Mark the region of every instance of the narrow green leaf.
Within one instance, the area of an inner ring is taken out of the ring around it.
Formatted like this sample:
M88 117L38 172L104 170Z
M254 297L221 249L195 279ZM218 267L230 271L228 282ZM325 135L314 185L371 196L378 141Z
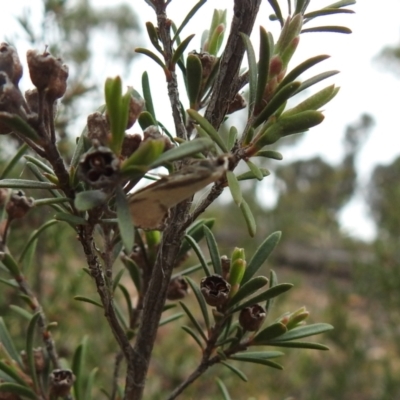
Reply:
M25 155L24 158L28 161L32 163L37 166L40 170L49 174L53 174L54 176L54 172L52 168L44 162L37 158L29 155Z
M22 119L20 116L6 112L0 112L0 119L1 123L5 125L22 136L27 138L35 143L40 145L42 142L42 140L37 133L29 124L29 123Z
M7 253L3 253L2 255L1 253L1 260L2 264L6 267L10 274L15 278L20 276L20 269L18 264L11 254Z
M326 8L338 8L347 7L347 6L356 4L356 0L342 0L337 2L336 2L325 7Z
M196 34L192 34L190 35L180 43L176 50L174 51L172 59L172 63L173 65L177 63L178 61L182 56L187 47L192 39L195 35Z
M50 198L36 199L35 202L35 207L43 206L46 205L50 205L67 203L71 202L71 199L64 197L61 197L57 198Z
M177 277L190 275L191 274L203 268L201 264L198 264L187 268L183 270L178 273L172 275L171 279L173 279ZM210 265L211 265L211 261L207 263Z
M203 225L203 227L211 259L215 274L222 275L222 269L220 255L218 248L218 246L215 238L211 230L205 225Z
M87 400L92 400L92 391L94 383L95 377L99 369L100 368L94 368L90 373L88 378L85 392L85 396L84 399Z
M140 293L141 289L141 273L140 269L134 261L129 258L123 256L122 260L126 268L127 268L131 278L138 292Z
M129 316L130 315L132 315L133 310L133 306L131 298L131 296L128 290L123 284L119 283L118 282L118 287L121 291L125 299L127 306Z
M4 169L0 176L0 180L2 180L11 172L14 167L19 161L24 154L28 149L29 148L27 144L23 144L8 163Z
M262 179L263 181L264 176L260 168L255 164L249 160L247 160L246 163L248 166L251 172L253 173L257 180L261 181Z
M214 142L208 138L197 138L191 141L187 141L178 146L163 153L149 166L152 169L162 165L169 162L180 160L184 158L192 156L198 153L206 151L213 147Z
M317 17L335 14L353 14L354 12L353 10L347 9L328 8L324 8L319 10L307 13L304 15L305 21L304 23L306 23L313 19Z
M196 221L188 228L187 235L191 236L196 242L198 242L203 239L204 235L204 232L203 225L207 226L211 230L215 222L215 218L210 218L208 219L200 219ZM189 243L185 240L184 240L181 246L179 253L178 258L182 257L189 251L191 247Z
M228 149L232 149L234 146L236 142L238 135L238 131L236 127L232 125L229 131L227 142L227 145Z
M145 101L146 107L147 112L149 112L155 122L157 120L153 104L148 73L145 71L142 75L142 84L143 96ZM152 125L156 125L156 122L155 124Z
M181 317L185 315L184 313L176 313L178 314L174 314L160 321L158 326L160 327L176 320L181 318Z
M190 327L186 326L182 326L181 328L192 337L199 346L202 351L204 350L204 348L200 338L198 336Z
M37 391L39 387L39 383L35 366L35 362L33 349L35 332L37 323L40 317L40 312L36 312L32 317L28 325L26 337L26 347L27 363L29 367L30 375L32 378L35 391Z
M289 83L276 93L268 104L264 108L260 113L255 119L252 125L255 128L261 124L267 121L288 99L293 96L300 87L301 83L296 81Z
M115 276L113 279L113 291L114 293L116 289L119 284L120 281L125 271L124 269L121 269Z
M295 16L297 14L304 14L304 13L310 2L310 0L297 0L296 3L296 7L294 12Z
M154 61L159 65L161 66L164 71L167 69L164 63L163 62L156 54L149 50L145 48L136 48L135 51L137 53L145 55L150 58Z
M0 278L0 282L15 289L18 289L19 287L19 285L17 284L15 279L8 279Z
M206 302L205 302L203 294L202 294L200 289L197 285L190 277L186 276L186 279L193 291L199 304L204 320L205 325L208 331L210 328L210 323L207 306Z
M199 100L202 83L203 67L200 58L195 54L189 54L187 58L186 63L187 91L191 109L197 109Z
M81 296L77 295L79 296L74 296L74 300L75 300L92 304L92 305L96 305L98 307L103 308L103 305L99 302L97 301L84 296Z
M326 351L330 349L326 346L318 343L308 342L300 342L296 341L282 342L278 340L270 340L267 345L279 347L292 348L314 349L315 350L324 350Z
M73 215L69 213L67 213L59 212L54 215L54 218L59 221L63 221L68 223L72 226L74 227L77 225L86 225L87 221L84 218Z
M116 198L117 214L118 224L122 240L125 248L128 253L130 252L133 246L134 242L134 228L128 202L126 196L124 192L119 185L116 189Z
M225 144L218 132L215 129L204 117L200 115L197 111L189 109L187 112L192 119L199 124L221 149L223 152L228 153L228 149L227 149Z
M297 94L322 81L326 79L339 73L339 71L335 70L331 70L333 71L327 71L319 74L313 77L302 82L301 86L300 86L295 94Z
M260 44L259 51L258 74L257 85L255 101L255 113L258 113L262 106L263 97L267 82L268 82L269 67L271 51L269 43L269 39L268 34L264 28L260 25Z
M284 22L281 10L277 0L268 0L269 3L273 9L276 16L280 23L281 27L285 26L284 25Z
M278 160L282 160L283 158L282 154L279 152L271 150L263 150L265 151L260 151L255 154L254 157L261 157L273 159Z
M244 302L240 305L233 308L232 312L235 312L252 305L260 303L268 300L269 299L276 297L284 293L289 290L293 287L293 284L287 283L282 283L270 288L256 296Z
M249 381L248 380L248 379L244 373L240 370L232 365L224 361L221 361L221 365L222 364L232 371L234 373L241 379L245 382Z
M286 326L280 322L278 322L269 326L258 333L251 342L252 345L257 345L264 344L275 338L282 336L287 330Z
M284 353L279 351L257 351L253 352L245 351L247 352L238 353L231 355L230 358L233 359L237 360L248 359L252 358L253 359L262 359L264 360L276 358L283 356L284 356Z
M270 270L270 282L269 287L272 288L278 285L278 280L277 275L274 270ZM266 313L268 313L271 308L274 301L273 297L272 299L268 299L265 304Z
M251 296L268 283L268 278L263 276L260 276L249 279L246 283L242 284L240 288L236 294L231 298L228 305L231 307L238 303L245 298ZM242 281L243 283L243 278Z
M256 232L256 223L255 219L247 202L243 199L240 205L240 209L245 219L247 226L250 237L254 237Z
M162 54L163 52L159 42L157 31L153 24L150 22L146 22L146 29L150 40L154 47Z
M145 131L148 127L157 125L157 121L155 121L152 115L147 111L142 111L139 116L138 118L138 122L142 130Z
M185 312L188 316L190 320L198 332L201 336L205 343L207 343L207 338L202 328L197 320L193 315L189 309L183 302L179 302L179 303Z
M238 181L248 180L252 179L256 179L256 177L252 171L248 171L244 173L239 175L236 177ZM270 174L270 173L267 169L263 168L260 168L260 170L263 175L263 177L269 176Z
M78 193L77 194L74 200L74 204L77 210L82 211L86 211L104 204L108 200L109 195L101 190L89 190L91 191L86 191Z
M346 34L350 34L353 32L349 28L341 26L320 26L318 27L309 28L303 29L301 31L301 33L323 32L338 33Z
M26 381L21 377L19 372L17 370L18 366L17 368L13 365L9 365L4 362L0 359L0 370L4 372L5 373L17 383L23 386L28 387L28 385Z
M4 383L0 383L0 392L3 393L11 393L33 400L38 400L37 396L31 389L26 387L27 386L22 386L16 383L8 382Z
M40 226L37 230L33 231L20 255L19 259L19 263L22 263L29 249L35 241L36 241L40 234L48 228L57 223L58 221L54 220L50 220Z
M21 368L23 366L19 353L16 349L12 339L2 317L0 317L0 342L4 347L4 348L13 360L17 361Z
M28 320L31 320L33 314L30 312L24 309L23 308L16 305L10 305L9 308L19 315Z
M182 30L192 18L196 13L207 1L208 0L200 0L199 2L195 4L195 5L189 12L186 16L181 24L177 30L172 40L173 43L177 38L178 38L180 33Z
M86 356L87 346L87 337L85 336L80 345L79 344L74 353L72 363L72 370L76 378L74 384L74 393L76 400L85 400L83 397L83 386L84 368L84 364Z
M0 187L3 188L18 188L22 189L26 188L37 189L54 189L58 186L54 184L49 182L40 182L31 180L19 179L5 179L0 181Z
M237 206L240 206L243 200L242 192L240 186L239 182L235 174L231 171L227 171L226 174L228 184L232 197L234 201Z
M217 378L216 377L216 382L218 386L221 391L224 400L231 400L231 398L227 389L225 385L221 379Z
M293 81L303 73L309 69L313 66L329 58L331 56L327 55L320 55L308 59L297 66L285 76L285 77L279 85L277 89L278 90L279 90L288 84Z
M249 118L253 113L256 102L257 86L257 64L254 49L251 42L250 38L246 34L239 32L240 36L241 36L245 46L247 54L249 73Z
M281 237L281 232L277 231L268 236L260 245L257 249L247 266L246 272L242 280L242 284L243 284L250 280L267 260L270 255L276 246L279 242Z
M246 362L264 365L267 366L280 370L284 370L283 366L275 362L268 360L264 359L246 358L244 357L239 360L242 362Z
M204 272L206 276L210 276L211 274L210 270L209 270L207 262L200 248L196 242L191 236L185 234L185 238L191 247L195 252L203 268Z
M306 325L298 327L286 332L286 334L279 337L279 341L290 341L302 338L319 334L335 329L332 325L324 323L315 323L317 324Z

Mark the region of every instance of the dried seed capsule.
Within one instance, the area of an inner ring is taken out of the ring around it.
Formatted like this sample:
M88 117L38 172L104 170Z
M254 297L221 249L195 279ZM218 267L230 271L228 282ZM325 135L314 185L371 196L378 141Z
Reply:
M22 76L23 70L18 54L15 48L8 44L4 42L0 44L0 71L5 72L11 81L15 86L18 86L19 81Z
M262 325L264 321L266 316L266 312L264 308L257 304L244 308L240 313L239 318L239 323L245 330L250 331L257 331Z
M75 380L75 376L70 369L57 369L53 370L49 377L49 383L50 391L51 395L55 397L55 398L67 396L70 392L70 390Z
M170 281L169 286L167 292L167 299L170 300L178 300L184 298L188 293L188 285L186 280L182 277L176 277Z
M200 285L201 291L207 303L212 306L220 306L226 303L228 299L229 294L231 285L224 279L220 276L215 274L202 279Z
M9 201L6 205L6 211L10 220L15 219L23 218L27 213L34 205L34 199L30 197L29 198L25 196L24 192L19 190L20 191L14 191L10 197Z

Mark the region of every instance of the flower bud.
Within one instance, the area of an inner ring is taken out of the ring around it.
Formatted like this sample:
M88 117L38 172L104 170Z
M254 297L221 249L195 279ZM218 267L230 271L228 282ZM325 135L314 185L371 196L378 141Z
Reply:
M29 198L25 196L24 192L19 190L20 191L14 191L10 197L9 201L6 205L6 211L10 220L16 219L23 218L27 213L34 205L34 199L30 197Z
M264 308L257 304L252 305L241 310L239 317L239 323L242 327L244 329L248 331L255 331L259 330L262 325L264 321L266 316L266 312Z
M227 302L230 290L230 284L219 275L212 275L202 279L200 284L200 288L206 302L211 306L221 306Z
M49 386L51 395L55 397L55 398L67 396L70 392L72 386L75 380L75 376L70 369L57 369L53 370L49 377Z
M0 44L0 71L4 71L11 81L15 86L18 86L19 81L22 76L23 69L17 52L15 48L4 42Z
M188 293L188 285L186 280L182 277L176 277L170 281L167 292L167 299L170 300L178 300L184 298Z

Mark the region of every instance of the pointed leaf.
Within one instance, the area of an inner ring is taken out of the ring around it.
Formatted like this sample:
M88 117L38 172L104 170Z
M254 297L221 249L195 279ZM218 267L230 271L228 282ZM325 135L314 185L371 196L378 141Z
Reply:
M10 309L19 315L28 320L31 320L33 314L26 310L21 307L14 305L9 305Z
M239 175L236 177L238 181L248 180L252 179L256 179L256 177L252 171L248 171L244 173ZM270 173L267 169L263 168L260 168L260 170L263 175L263 177L265 177L270 175Z
M242 309L255 304L261 303L270 299L278 296L284 293L292 288L294 284L286 283L282 283L270 288L263 292L250 299L235 307L230 312L236 312Z
M197 320L193 315L189 309L183 302L179 302L179 303L185 312L188 316L194 326L205 342L207 343L207 338L202 328Z
M198 336L190 327L186 326L182 326L181 328L191 336L199 346L203 352L204 348L200 338Z
M12 256L11 254L7 253L2 253L0 258L2 263L7 269L12 276L19 279L20 275L20 269L17 262L16 261Z
M243 199L241 204L240 205L240 209L245 219L249 234L252 237L254 237L256 232L256 223L255 219L247 202Z
M261 157L273 159L278 160L282 160L283 158L282 154L279 152L271 150L263 150L265 151L260 151L255 154L254 156L257 157Z
M280 357L286 355L282 352L278 351L257 351L253 352L247 351L246 352L238 353L231 355L229 358L237 360L248 359L252 358L253 359L261 359L265 360Z
M27 386L22 386L16 383L8 382L4 383L0 383L0 393L12 393L23 397L26 398L34 400L38 400L37 396L31 389L26 387Z
M257 114L262 107L263 97L266 86L268 81L269 67L271 52L269 39L267 31L260 25L260 37L258 71L257 85L255 101L255 113Z
M29 367L30 375L32 378L35 391L37 391L39 387L39 383L35 366L35 362L33 348L35 332L37 323L40 317L40 312L36 312L32 317L29 323L26 336L26 347L27 363Z
M127 304L128 314L131 315L132 315L133 310L132 299L131 301L131 296L128 290L125 286L120 283L118 283L118 288L121 290Z
M224 361L221 361L221 363L233 372L241 379L245 382L249 381L248 380L248 379L244 373L240 370L232 365Z
M134 261L129 258L125 257L122 260L126 268L127 268L131 278L135 286L137 291L140 293L141 289L141 273L140 269Z
M200 219L194 222L189 228L187 232L187 235L191 236L196 242L199 242L204 236L204 231L203 226L207 226L210 230L213 227L215 220L214 218L210 218L208 219ZM189 251L191 247L189 243L185 240L184 240L182 244L178 255L178 259L182 257Z
M231 171L227 171L226 174L228 185L233 199L236 205L239 206L241 205L243 198L239 182L235 174Z
M318 343L308 342L288 341L271 340L268 344L269 345L278 347L293 348L313 349L316 350L324 350L326 351L330 349L326 346Z
M268 236L261 244L257 249L249 263L242 281L242 285L255 275L260 268L267 260L270 255L276 246L279 242L281 237L281 232L277 231Z
M320 26L318 27L317 27L302 29L301 33L321 32L339 33L346 34L350 34L353 32L349 28L341 26Z
M72 297L75 299L73 300L75 300L88 303L94 305L98 307L103 308L103 305L99 302L90 298L89 298L85 296L78 296L80 295Z
M280 322L278 322L271 325L259 332L251 342L252 345L257 345L264 344L275 338L282 336L283 334L287 332L287 329L285 325Z
M54 184L49 182L40 182L32 180L18 179L5 179L0 181L0 187L3 188L18 188L22 189L26 188L37 189L54 189L58 186Z
M191 34L185 39L179 45L173 54L172 60L172 64L176 64L181 57L192 39L195 35L196 34Z
M186 65L187 89L187 91L191 109L198 109L198 104L202 82L203 69L201 61L199 57L195 54L189 54L187 58Z
M208 138L197 138L191 141L187 141L183 143L179 146L169 150L161 154L149 167L152 169L162 165L166 163L183 159L208 150L214 145L214 142Z
M18 150L13 157L8 163L1 174L0 175L0 180L2 180L11 172L14 167L19 161L24 154L28 149L29 148L27 144L23 144Z
M338 8L347 7L347 6L356 4L356 0L341 0L325 7L326 8Z
M17 361L20 366L23 367L19 352L16 349L9 332L6 326L2 317L0 317L0 342L4 347L4 348L13 360Z
M178 273L172 275L171 278L172 279L176 278L177 277L189 275L203 268L201 264L198 264L191 267L187 268L183 270ZM211 265L211 261L207 264Z
M239 32L240 36L241 36L245 46L247 54L249 73L249 119L253 112L256 102L257 86L257 64L254 49L251 42L250 38L246 34Z
M178 313L167 317L168 318L163 319L160 321L158 326L160 327L176 320L181 318L181 317L185 315L184 313Z
M186 279L193 291L199 304L201 311L203 315L205 325L208 331L210 328L210 323L207 306L206 302L205 302L203 294L202 294L200 289L197 285L190 277L186 276Z
M118 225L123 243L125 248L128 253L130 252L133 246L134 242L134 228L130 211L128 202L126 196L124 192L119 185L116 189L116 199L117 213Z
M136 48L135 51L137 53L145 55L150 58L154 61L159 65L161 66L164 71L168 70L163 62L156 54L149 50L145 48Z
M286 333L286 334L279 337L279 341L289 341L298 339L319 334L335 329L332 325L324 323L317 323L315 324L307 325L298 327L291 330Z
M215 238L211 230L205 225L203 225L203 227L211 259L215 274L222 275L222 269L220 256L217 243Z
M216 377L216 382L221 391L224 400L231 400L231 398L227 389L225 385L221 379L217 378Z
M284 22L281 10L277 0L268 0L268 1L273 9L276 16L280 23L281 27L283 27L284 23Z
M59 212L54 215L54 218L59 221L63 221L68 223L73 227L75 227L77 225L86 225L87 221L84 218L80 217L67 213Z
M185 238L191 247L195 252L203 268L204 272L206 276L210 276L211 274L210 270L209 270L207 262L200 248L196 242L191 236L185 234Z
M328 8L324 8L319 10L311 12L305 14L304 17L306 21L303 23L305 23L317 17L335 14L353 14L354 12L353 10L347 9Z
M39 236L42 232L53 225L57 223L57 221L55 220L49 220L38 228L37 230L33 231L28 240L24 248L21 253L20 257L19 258L19 263L22 263L26 254L33 243Z
M0 282L15 289L19 289L19 285L17 284L15 279L8 279L0 278Z
M242 300L254 294L268 283L268 278L263 276L259 276L251 279L245 283L241 285L240 289L238 291L230 300L228 305L231 307L238 303ZM242 281L243 283L243 278Z
M191 118L201 126L216 144L220 147L223 152L228 153L228 149L226 147L224 142L219 134L215 129L204 117L200 115L197 111L189 109L187 112Z
M146 22L146 29L150 40L154 47L162 54L163 52L161 47L159 43L159 40L156 28L154 26L151 22Z
M74 204L77 210L82 211L86 211L104 204L108 200L109 195L101 190L91 190L78 193L77 194L74 201Z
M321 81L326 79L339 73L339 71L333 70L331 71L324 72L304 81L299 88L295 94L297 94L320 82Z
M146 107L147 112L149 112L154 120L155 121L157 120L156 115L154 109L152 97L151 93L149 80L148 73L145 71L142 75L142 84L143 96L145 101Z
M86 355L87 347L87 337L85 336L80 345L79 344L74 353L72 363L72 370L76 378L74 384L74 393L76 400L84 400L83 395L83 386L84 368L84 364Z
M95 377L99 369L100 368L94 368L90 373L88 378L85 392L85 396L84 399L87 400L92 400L92 390L94 383Z

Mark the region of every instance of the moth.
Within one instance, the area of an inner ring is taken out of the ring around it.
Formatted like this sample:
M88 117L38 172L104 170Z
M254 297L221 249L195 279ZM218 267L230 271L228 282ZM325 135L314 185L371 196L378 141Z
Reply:
M193 195L198 191L210 184L222 178L228 168L228 157L221 156L217 158L197 161L172 174L163 177L154 183L134 193L130 194L127 198L132 219L135 226L147 230L162 230L169 213L169 209L174 206Z

